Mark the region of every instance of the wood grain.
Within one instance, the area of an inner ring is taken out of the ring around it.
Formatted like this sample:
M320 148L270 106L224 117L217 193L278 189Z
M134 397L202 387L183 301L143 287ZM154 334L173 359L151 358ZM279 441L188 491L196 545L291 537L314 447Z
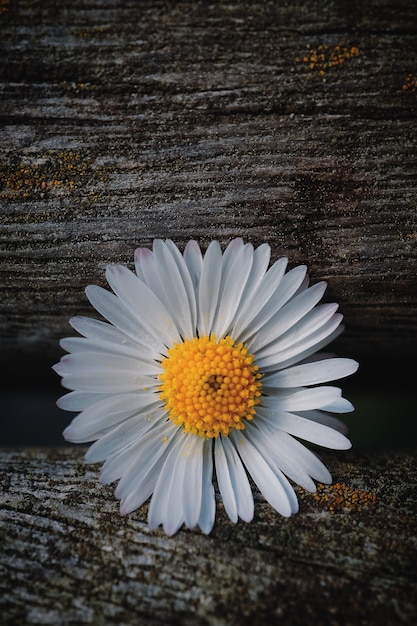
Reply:
M106 263L123 262L132 267L134 249L159 237L173 239L181 248L193 237L204 247L215 237L224 245L237 235L256 245L269 241L273 259L288 255L291 266L307 262L313 281L328 280L327 300L339 302L347 327L338 351L385 368L388 382L399 373L398 361L415 355L417 344L416 214L417 4L409 0L262 2L258 1L198 2L100 0L0 0L0 357L5 385L53 384L43 368L59 359L58 339L69 334L68 318L75 314L93 314L82 291L88 283L103 284ZM8 624L227 625L302 624L409 624L417 621L415 564L416 474L415 451L322 454L340 487L316 499L300 492L301 514L285 521L257 496L254 524L230 524L219 501L217 522L212 536L183 530L171 539L146 528L146 506L131 516L120 518L111 488L97 485L96 469L82 464L82 449L33 449L1 451L0 622ZM369 494L377 500L360 507L361 494ZM340 496L335 512L328 507Z
M214 237L224 244L237 235L257 245L268 240L275 258L287 254L291 264L308 263L312 280L327 279L329 300L339 302L347 327L339 350L357 358L414 355L417 345L416 207L417 5L412 1L337 2L199 2L78 0L71 2L2 0L0 16L0 124L0 289L1 359L9 364L28 358L53 362L59 358L58 338L69 334L68 318L74 314L92 314L82 289L91 282L102 284L105 264L115 262L132 263L135 246L150 245L155 237L172 238L181 248L189 238L195 238L204 246Z
M334 475L335 487L321 493L319 500L300 491L301 512L287 520L277 514L256 494L254 522L231 524L218 498L218 517L212 535L206 536L197 531L182 530L168 539L161 530L149 531L146 522L147 506L124 518L119 513L112 486L102 487L97 482L97 466L86 466L82 459L83 448L45 449L3 450L0 455L1 495L0 611L2 625L55 624L180 625L260 626L273 624L302 625L366 624L370 626L412 624L417 618L416 544L417 484L416 450L397 452L326 453L322 456Z

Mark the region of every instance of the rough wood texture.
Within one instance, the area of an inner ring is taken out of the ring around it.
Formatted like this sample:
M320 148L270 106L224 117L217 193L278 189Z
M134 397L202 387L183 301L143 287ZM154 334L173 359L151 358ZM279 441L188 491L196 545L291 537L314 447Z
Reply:
M0 330L0 362L21 386L42 377L38 364L59 359L58 339L69 333L68 318L74 314L92 314L82 290L90 282L103 284L104 266L111 261L132 264L134 247L151 244L153 237L170 237L182 247L190 237L204 245L215 236L224 244L237 235L256 244L270 241L274 259L285 253L293 264L308 263L313 280L328 279L328 299L339 301L348 325L339 350L354 357L404 356L417 350L416 204L417 4L411 0L255 2L225 2L0 0ZM302 494L301 513L288 521L279 517L258 497L255 523L232 526L221 508L213 535L182 531L172 539L146 529L146 507L126 518L119 517L111 489L98 486L95 470L82 464L80 449L2 451L0 618L2 624L224 625L303 624L410 624L416 621L416 452L324 454L340 487L316 499ZM330 512L328 498L336 498L336 512Z
M127 517L120 516L111 488L97 484L97 468L83 464L81 449L67 449L4 451L0 454L1 496L0 612L2 625L53 624L57 626L70 624L201 625L248 626L269 624L384 626L415 623L417 618L416 539L417 490L416 450L398 453L370 452L323 455L339 486L316 501L311 494L302 494L300 513L288 520L280 517L258 496L254 523L233 525L225 515L220 503L214 532L207 537L196 531L181 530L175 537L167 538L161 530L149 532L146 525L146 506Z
M328 299L339 301L347 323L342 349L352 355L414 354L417 346L416 212L417 4L411 0L308 2L169 2L76 0L72 2L2 0L0 4L0 112L1 132L0 155L0 287L1 359L8 361L32 355L54 362L60 354L56 340L68 333L68 316L91 312L82 291L89 282L103 283L104 264L117 261L131 265L135 246L150 244L154 237L171 237L181 246L192 236L205 245L213 236L225 243L237 234L256 244L269 240L275 257L287 253L292 263L307 262L313 279L329 279Z

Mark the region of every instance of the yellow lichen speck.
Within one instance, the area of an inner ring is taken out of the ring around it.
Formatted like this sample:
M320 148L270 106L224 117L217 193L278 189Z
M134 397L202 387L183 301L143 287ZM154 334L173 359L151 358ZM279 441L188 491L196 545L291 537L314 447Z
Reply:
M241 343L237 344L228 336L219 340L214 336L203 336L175 344L168 352L161 364L164 371L160 376L161 383L160 396L165 403L170 419L187 432L207 438L217 437L221 434L227 436L232 429L241 430L245 428L245 420L251 420L255 413L255 408L261 396L261 376L254 362L254 358Z
M301 56L296 58L296 62L299 63L303 62L309 66L310 70L317 70L322 76L328 70L343 65L348 60L360 56L360 51L358 47L354 46L345 46L338 44L333 46L325 45L320 45L316 48L310 48Z
M402 89L405 92L415 92L417 89L417 76L413 74L408 74L403 84Z
M324 508L327 508L330 512L334 512L338 510L361 510L365 507L376 505L376 496L368 491L353 489L344 483L338 482L332 485L317 484L317 490L313 496L317 503Z

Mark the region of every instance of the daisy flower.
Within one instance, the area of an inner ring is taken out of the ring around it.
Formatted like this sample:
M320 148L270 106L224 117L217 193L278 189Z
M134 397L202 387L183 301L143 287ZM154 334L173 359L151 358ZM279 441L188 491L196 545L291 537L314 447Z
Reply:
M275 510L287 518L299 510L293 483L315 492L315 481L331 483L331 475L317 455L304 446L299 440L334 449L348 449L351 445L342 422L333 415L353 410L351 403L342 397L340 388L321 384L354 373L358 365L354 360L317 353L343 330L336 304L319 304L326 287L325 281L310 286L305 265L286 271L288 259L281 258L269 267L270 247L265 243L256 248L237 237L222 251L218 241L211 242L203 256L196 241L189 241L182 255L173 241L154 240L153 249L139 248L135 254L135 273L121 265L108 265L105 275L113 293L99 286L87 286L87 298L106 321L77 316L69 321L81 336L62 339L61 346L68 352L53 369L62 377L62 385L71 391L58 400L58 407L79 413L63 433L67 440L76 443L94 442L86 453L87 462L104 462L99 479L104 484L119 481L115 492L122 514L131 513L151 497L148 516L150 529L161 525L170 536L184 524L190 529L198 525L205 534L211 532L215 518L214 474L229 519L250 521L255 511L249 476Z

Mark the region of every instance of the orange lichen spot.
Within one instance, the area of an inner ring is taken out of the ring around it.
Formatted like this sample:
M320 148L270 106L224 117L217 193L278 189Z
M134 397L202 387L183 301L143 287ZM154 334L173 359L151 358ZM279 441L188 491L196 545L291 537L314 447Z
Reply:
M326 485L319 483L313 497L318 504L323 508L327 508L330 512L334 513L335 511L346 510L355 511L365 509L363 508L376 505L376 496L370 492L354 489L343 483L338 482L332 485Z
M18 197L29 198L41 193L41 197L54 190L71 191L87 182L107 179L106 171L101 167L94 167L94 160L91 156L70 150L59 151L55 150L51 150L32 157L27 157L19 163L9 163L0 161L0 197Z
M67 92L71 92L78 93L85 91L93 91L97 89L97 85L89 82L75 82L61 81L58 85Z
M417 89L417 76L413 74L410 73L406 78L402 86L402 90L405 92L415 92Z
M99 26L97 27L92 27L80 29L76 29L73 31L75 36L82 38L91 38L105 35L109 29L105 26Z
M0 0L0 14L7 13L9 10L10 0Z
M321 45L314 49L310 49L300 57L296 57L296 62L298 63L302 62L308 65L310 70L317 71L322 75L328 70L342 65L348 60L360 56L360 49L356 46L345 46L338 44L334 46Z

